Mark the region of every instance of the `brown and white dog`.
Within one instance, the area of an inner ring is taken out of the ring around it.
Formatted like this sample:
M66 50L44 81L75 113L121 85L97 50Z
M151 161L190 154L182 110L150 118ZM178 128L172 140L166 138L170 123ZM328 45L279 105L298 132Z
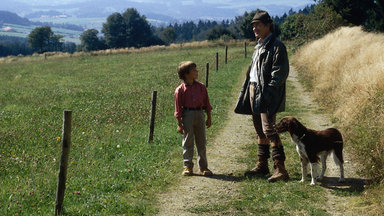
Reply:
M302 177L301 182L304 182L307 174L307 169L308 163L310 164L311 174L311 181L310 185L315 185L317 180L322 180L326 169L326 159L329 154L333 153L334 161L340 168L340 175L339 182L344 182L343 155L342 151L343 149L343 141L341 133L336 128L330 128L319 131L308 129L304 126L295 118L291 116L286 116L276 126L277 133L280 133L288 131L290 133L292 141L296 144L296 149L301 159ZM322 171L319 177L317 176L318 164L320 158L322 166Z

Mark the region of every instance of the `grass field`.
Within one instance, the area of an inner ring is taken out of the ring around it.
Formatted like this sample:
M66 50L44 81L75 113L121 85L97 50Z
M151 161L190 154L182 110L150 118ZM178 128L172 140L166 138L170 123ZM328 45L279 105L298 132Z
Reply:
M0 35L3 36L9 36L27 38L30 33L33 29L37 27L38 26L25 26L13 24L9 24L5 23L4 25L3 23L3 27L8 27L12 28L15 32L10 32L4 31L0 28ZM80 31L71 30L53 27L52 30L55 34L59 34L64 36L63 40L66 42L72 42L78 44L80 44L80 36L82 32Z
M65 215L110 215L123 214L134 215L151 214L155 212L155 195L177 180L182 169L181 146L181 136L176 133L176 121L173 115L174 107L173 96L174 90L180 82L177 77L176 70L178 63L183 60L192 60L197 63L201 79L204 83L206 61L211 63L210 81L208 90L213 108L213 127L207 131L209 137L222 126L218 119L224 116L233 86L242 70L247 66L249 60L243 57L242 47L229 49L229 63L225 66L220 62L220 70L216 73L213 66L215 53L225 50L221 47L179 49L103 56L85 56L28 62L20 61L0 64L0 134L0 215L53 215L61 139L62 113L65 108L73 111L72 145L70 155L67 187L64 205ZM151 94L154 89L158 91L157 115L154 142L147 144Z

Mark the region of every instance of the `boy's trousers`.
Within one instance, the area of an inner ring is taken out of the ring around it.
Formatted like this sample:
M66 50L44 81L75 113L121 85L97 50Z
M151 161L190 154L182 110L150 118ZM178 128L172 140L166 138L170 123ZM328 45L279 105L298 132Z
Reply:
M208 165L207 166L206 149L206 141L205 122L205 118L203 110L184 110L182 119L184 127L186 131L183 137L183 143L182 141L183 151L184 167L193 167L193 163L192 161L194 153L194 141L196 141L197 156L197 160L200 169L206 169Z

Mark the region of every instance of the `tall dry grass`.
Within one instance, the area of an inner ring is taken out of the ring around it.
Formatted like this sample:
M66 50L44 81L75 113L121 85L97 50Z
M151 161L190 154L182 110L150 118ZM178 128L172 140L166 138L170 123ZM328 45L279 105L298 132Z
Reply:
M384 46L384 34L366 33L359 27L342 27L320 39L312 42L304 46L296 52L292 59L293 64L299 72L300 75L306 85L312 92L319 104L328 109L338 121L338 125L343 131L347 146L351 146L355 153L356 157L362 165L361 170L363 174L379 182L384 183L384 54L383 50Z

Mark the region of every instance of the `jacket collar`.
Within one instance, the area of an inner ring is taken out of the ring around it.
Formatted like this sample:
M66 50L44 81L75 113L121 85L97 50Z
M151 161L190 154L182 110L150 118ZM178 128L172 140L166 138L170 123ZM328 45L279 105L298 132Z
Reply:
M261 43L261 39L258 40L258 45L261 46L265 46L270 40L272 36L272 31L270 34L266 36L262 42Z

